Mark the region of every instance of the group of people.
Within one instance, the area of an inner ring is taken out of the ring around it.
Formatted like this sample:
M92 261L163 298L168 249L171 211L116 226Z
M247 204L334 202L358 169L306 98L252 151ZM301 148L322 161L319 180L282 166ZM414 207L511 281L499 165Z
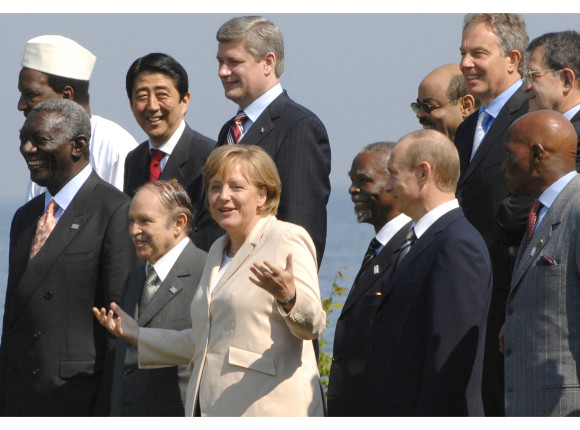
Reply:
M529 43L523 18L512 14L467 14L463 25L460 63L438 67L419 84L417 100L411 106L424 129L394 141L365 145L352 162L349 188L358 222L370 223L376 230L337 322L327 400L317 370L317 339L327 326L317 276L326 241L326 206L330 192L330 147L325 127L313 113L291 100L279 81L284 67L283 37L278 27L264 17L235 17L217 31L219 73L226 95L239 109L220 131L216 142L192 130L184 120L190 100L187 72L172 56L154 52L134 60L125 77L131 112L149 140L138 145L126 130L90 112L88 89L95 56L77 43L61 36L43 35L27 41L18 84L21 95L17 108L27 117L20 131L20 149L30 172L29 202L15 212L10 234L9 274L0 353L0 416L456 416L579 415L580 293L580 206L577 174L580 112L580 34L572 31L545 34Z

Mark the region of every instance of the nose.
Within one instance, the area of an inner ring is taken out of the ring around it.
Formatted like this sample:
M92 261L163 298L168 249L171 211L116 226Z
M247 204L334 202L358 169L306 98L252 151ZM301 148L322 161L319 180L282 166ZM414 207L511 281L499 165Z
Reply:
M524 93L528 92L532 89L532 85L528 80L524 80L523 82L522 89Z
M29 104L25 102L23 95L21 95L18 102L17 107L18 110L22 112L24 112L25 117L27 116L30 109L31 108L27 105Z
M159 110L159 104L157 98L154 94L153 94L149 96L147 102L147 108L150 112L151 111L155 112Z
M348 190L348 191L350 195L353 195L359 192L360 190L360 188L358 187L353 183L352 182Z
M129 226L129 233L132 237L137 235L138 234L142 233L141 229L138 223L133 220L134 221L130 221Z
M35 153L37 150L36 146L32 145L33 144L29 141L31 140L27 140L23 143L21 143L20 147L20 151L22 155L26 155L28 154Z
M471 56L467 54L466 54L462 56L460 64L460 68L463 73L464 68L469 68L473 67L473 64Z
M425 111L422 105L419 110L416 114L416 117L420 120L427 117L428 115Z
M385 191L387 192L391 192L393 188L392 179L391 175L389 175L385 183Z
M222 77L227 77L231 75L231 70L225 63L221 63L219 67L218 72L219 77L224 78Z

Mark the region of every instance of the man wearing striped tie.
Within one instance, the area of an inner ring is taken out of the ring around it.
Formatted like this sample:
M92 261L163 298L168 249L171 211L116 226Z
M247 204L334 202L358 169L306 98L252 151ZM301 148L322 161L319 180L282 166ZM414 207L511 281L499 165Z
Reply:
M126 89L133 115L140 126L149 138L126 156L125 168L124 192L132 198L140 186L148 182L160 179L180 183L187 191L196 212L190 236L196 246L206 251L223 232L212 219L205 207L205 196L201 172L204 164L215 145L214 141L191 129L184 120L190 101L187 71L173 58L163 53L151 53L134 61L127 72L126 81Z
M219 74L227 98L238 105L238 113L222 127L218 139L218 145L231 144L257 145L264 149L275 161L282 183L282 192L277 218L300 225L306 229L314 241L319 267L325 247L327 221L326 206L330 193L330 147L325 127L315 114L291 100L280 84L280 77L284 69L284 45L280 29L266 18L252 16L234 18L221 26L217 33Z

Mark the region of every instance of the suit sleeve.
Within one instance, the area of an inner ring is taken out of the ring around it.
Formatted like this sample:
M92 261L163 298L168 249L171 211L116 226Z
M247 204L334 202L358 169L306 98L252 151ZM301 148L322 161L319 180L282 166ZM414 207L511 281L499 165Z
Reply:
M327 221L326 205L330 194L330 182L329 177L331 165L331 152L327 132L319 119L313 116L309 116L301 119L290 126L282 144L276 156L277 164L282 183L281 200L278 215L279 219L303 226L311 236L317 250L317 261L319 266L324 252L326 239Z
M485 336L485 326L491 293L492 276L490 263L483 241L474 241L473 232L470 236L464 233L463 237L456 237L447 241L440 250L427 277L430 281L427 285L427 328L425 350L425 360L417 412L419 416L448 415L456 415L466 407L465 400L468 387L477 360L482 359L482 351L478 351L478 345L483 345L481 338Z
M296 303L289 313L285 312L282 306L278 305L278 310L284 318L291 332L297 337L304 340L310 340L315 339L322 334L326 326L326 315L322 307L319 288L316 261L316 254L312 241L304 229L296 227L291 229L279 243L276 259L277 265L282 268L286 266L287 254L292 253L293 273L296 290Z

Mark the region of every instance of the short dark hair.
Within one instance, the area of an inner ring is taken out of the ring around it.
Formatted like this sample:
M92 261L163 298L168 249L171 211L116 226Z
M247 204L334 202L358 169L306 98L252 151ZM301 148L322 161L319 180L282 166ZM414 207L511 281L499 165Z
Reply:
M82 105L89 105L90 96L89 95L89 80L79 80L47 73L43 72L39 72L45 74L47 77L47 82L54 92L58 93L62 93L67 86L69 86L73 89L74 95L74 101Z
M569 68L573 70L577 79L580 79L580 34L575 31L565 31L561 32L555 32L547 33L536 38L527 46L527 51L530 55L536 48L544 47L544 61L549 68L558 70L565 68Z
M146 72L153 73L161 73L171 77L179 93L181 100L185 97L189 90L188 80L188 76L184 67L172 57L163 53L151 53L135 60L130 67L126 76L126 89L129 100L131 100L135 81L139 75Z

